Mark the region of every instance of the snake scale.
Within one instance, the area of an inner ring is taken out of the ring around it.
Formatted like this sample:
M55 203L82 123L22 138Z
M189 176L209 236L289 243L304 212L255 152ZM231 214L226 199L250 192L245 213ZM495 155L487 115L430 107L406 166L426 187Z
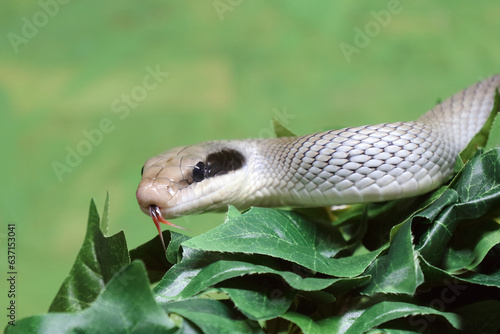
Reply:
M439 104L415 121L377 124L321 132L299 137L218 141L213 141L175 148L150 159L144 164L142 176L136 195L142 211L156 219L171 218L189 214L226 209L229 204L241 209L256 206L274 207L279 206L304 207L317 207L366 202L375 202L414 196L429 192L443 183L451 176L457 155L483 126L493 107L495 91L500 87L500 75L496 75L471 86Z

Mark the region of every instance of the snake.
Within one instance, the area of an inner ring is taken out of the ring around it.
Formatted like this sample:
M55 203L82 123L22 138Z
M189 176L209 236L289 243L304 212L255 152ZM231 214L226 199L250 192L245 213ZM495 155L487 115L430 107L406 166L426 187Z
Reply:
M211 211L225 211L230 204L241 210L253 207L321 207L383 201L413 197L432 191L447 181L451 176L458 155L485 123L493 109L495 96L500 86L500 75L495 75L479 82L443 101L415 121L388 123L351 127L315 133L303 136L236 140L209 141L198 144L173 148L146 161L141 172L142 176L136 194L141 210L152 217L160 233L159 222L179 227L165 219Z

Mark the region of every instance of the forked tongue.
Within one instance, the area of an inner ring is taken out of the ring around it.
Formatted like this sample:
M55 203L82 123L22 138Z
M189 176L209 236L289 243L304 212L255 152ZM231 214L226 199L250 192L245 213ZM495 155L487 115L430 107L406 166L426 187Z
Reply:
M153 221L157 228L163 247L166 253L166 248L163 237L162 232L160 227L160 223L161 223L172 226L178 228L186 230L186 229L180 226L174 224L166 220L162 215L160 210L158 206L154 205L150 205L149 208L150 214L153 220Z

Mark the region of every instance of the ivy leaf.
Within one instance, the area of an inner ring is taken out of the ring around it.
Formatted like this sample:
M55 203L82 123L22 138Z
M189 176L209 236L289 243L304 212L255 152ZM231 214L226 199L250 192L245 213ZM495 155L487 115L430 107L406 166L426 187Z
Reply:
M281 277L293 288L306 291L321 290L340 280L340 279L315 278L313 277L303 278L297 274L289 271L279 271L263 265L258 265L242 261L219 260L205 266L193 277L187 283L185 287L180 293L179 297L186 298L194 295L202 291L207 288L229 279L246 275L252 275L273 274ZM168 285L161 284L158 288L162 288L157 290L158 294L162 294L162 291L173 291ZM175 271L173 274L169 272L164 281L167 282L175 282ZM187 271L190 269L186 266L183 266L182 271Z
M321 253L332 252L328 247L332 245L327 235L320 233L316 227L299 215L292 212L265 208L253 208L242 215L229 219L223 224L203 234L188 240L182 244L186 247L206 251L229 252L238 252L248 254L260 254L279 258L296 263L311 270L338 277L354 277L360 275L384 248L366 254L337 259L326 257Z
M500 147L500 117L497 115L491 127L487 142L485 147L485 151L488 151L492 149ZM495 111L500 112L500 96L498 88L497 87L495 94L495 98L493 111Z
M201 271L212 262L217 261L213 254L195 250L191 251L189 249L184 252L182 261L171 268L169 270L162 279L155 287L153 291L159 303L169 302L172 300L182 300L184 296L189 297L199 292L205 288L210 286L210 282L201 286L194 286L194 289L190 290L186 288L192 280L202 276L198 276Z
M297 312L288 312L281 315L280 318L287 320L292 323L299 327L301 331L305 334L313 334L334 333L338 333L339 329L338 327L339 323L336 318L329 318L316 321L305 315Z
M495 149L474 157L464 167L459 175L455 178L451 184L431 206L414 216L428 219L433 223L432 227L426 231L416 249L430 262L434 264L440 261L445 251L445 247L451 239L457 226L460 221L477 219L483 216L487 212L491 213L497 211L500 203L500 149Z
M180 246L182 242L189 239L189 237L178 233L167 230L162 232L164 241L168 245L167 247L166 258L159 235L142 245L130 251L130 258L133 260L141 260L146 266L150 280L153 283L159 281L172 265L180 261L181 257Z
M149 278L152 283L159 281L172 265L166 258L161 241L159 236L156 237L134 249L129 252L131 260L141 260L146 266ZM167 230L162 232L165 242L170 245L172 243L170 231Z
M470 333L493 334L497 334L500 330L500 318L498 315L498 310L500 310L500 300L493 300L489 299L475 303L472 303L456 310L456 312L462 316L464 324L464 331Z
M292 290L280 281L261 276L254 276L252 277L245 277L224 283L220 288L223 292L227 293L237 308L250 319L255 320L268 320L276 317L286 312L290 307L297 292Z
M246 275L269 275L280 277L293 289L304 291L319 291L327 288L331 289L339 285L345 287L348 280L351 288L367 282L368 276L359 276L353 279L345 278L333 278L307 277L308 272L299 266L293 265L286 269L278 270L273 268L284 266L278 260L254 256L247 256L239 254L224 254L189 250L181 262L171 268L154 290L159 302L167 302L171 300L179 300L192 297L219 283L238 277ZM240 287L245 288L247 283L242 283Z
M436 315L443 318L455 329L461 329L461 324L459 316L453 313L439 311L429 307L419 306L413 304L401 302L391 302L387 301L376 304L362 311L353 311L348 313L339 319L345 319L347 323L351 323L346 331L339 331L339 333L352 334L362 333L382 324L395 319L418 315Z
M296 134L290 130L283 124L277 119L273 117L272 120L273 129L277 137L292 137L296 136Z
M191 238L187 236L182 234L170 231L169 230L170 236L171 234L169 245L168 243L167 250L167 258L170 262L171 263L177 263L181 261L182 257L181 246L183 242Z
M427 262L425 259L421 258L421 265L427 284L436 284L436 282L443 282L446 284L449 282L453 282L456 286L450 290L460 291L466 289L466 285L459 285L462 283L466 283L475 284L479 286L500 288L500 262L497 255L495 257L496 263L493 265L497 266L489 273L469 272L458 275L451 274Z
M220 301L207 299L187 299L187 300L162 304L163 309L169 313L174 313L179 315L195 324L203 333L218 333L222 334L243 333L247 334L258 333L263 333L257 323L249 320L238 320L240 315Z
M41 334L68 333L175 333L177 329L159 305L154 302L143 263L134 262L118 272L109 282L109 284L102 293L89 308L77 313L51 313L44 315L29 317L16 322L16 326L9 326L6 331L7 334L20 333L37 333Z
M362 292L371 296L377 293L395 293L413 295L418 287L424 280L423 274L419 265L418 256L413 247L411 231L411 222L406 220L399 229L386 255L378 257L372 265L365 273L373 277L367 286Z
M91 305L102 291L104 287L117 272L124 266L130 263L125 237L122 231L110 237L106 237L101 230L101 226L107 229L107 222L109 203L109 196L107 196L105 206L102 223L99 217L94 201L91 201L90 206L87 230L83 244L72 267L68 276L60 288L50 307L49 312L74 312L85 309Z
M488 219L486 220L465 222L458 227L451 240L450 245L446 250L443 260L443 266L446 271L451 272L458 272L464 270L471 270L481 263L484 258L492 248L500 243L500 224L494 220Z

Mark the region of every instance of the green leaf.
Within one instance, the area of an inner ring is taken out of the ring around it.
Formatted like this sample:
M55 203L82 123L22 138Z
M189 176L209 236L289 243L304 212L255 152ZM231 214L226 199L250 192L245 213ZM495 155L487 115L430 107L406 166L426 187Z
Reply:
M500 147L500 118L497 113L489 134L488 140L485 147L485 151L488 151L492 149ZM494 104L493 111L500 112L500 96L498 88L497 87L495 94L495 99Z
M327 318L316 321L314 321L309 317L297 312L288 312L280 317L285 319L297 325L304 334L317 334L332 333L330 334L342 333L346 329L341 329L344 323L338 321L338 319L334 317Z
M263 208L253 208L245 213L232 219L228 219L225 223L203 234L186 241L183 245L190 248L208 251L227 252L239 252L249 254L262 254L294 262L306 268L326 274L339 277L353 277L361 274L383 249L376 250L367 254L337 259L325 257L322 253L331 252L331 243L327 235L319 233L318 228L293 212Z
M240 333L244 334L259 333L263 333L256 322L245 320L238 320L239 316L237 313L223 303L215 300L195 298L181 301L162 304L163 309L167 312L177 314L190 321L200 328L203 333L208 334L226 334Z
M124 232L120 232L110 237L106 237L101 231L99 216L94 201L91 200L86 235L82 246L72 268L68 276L60 288L50 307L49 312L74 312L88 308L102 291L104 287L117 272L124 266L130 263ZM106 199L105 209L103 216L103 226L107 226L107 222L109 202L109 195Z
M157 236L149 241L130 251L130 256L131 260L141 260L146 266L149 278L152 283L159 281L172 265L166 258L159 236ZM169 248L172 243L170 231L167 230L162 232L165 242L169 244Z
M422 332L407 330L394 329L380 328L381 329L376 328L378 329L373 329L366 332L366 334L419 334Z
M464 331L468 333L497 334L500 330L500 317L498 316L500 308L500 300L491 300L491 299L467 305L456 310L457 313L462 317L464 325Z
M297 325L304 334L320 334L324 333L321 327L309 317L300 313L294 312L288 312L280 316L280 317L293 323ZM334 328L329 327L330 333L335 333Z
M167 247L167 258L170 263L177 263L182 260L181 248L181 244L185 241L189 239L190 239L190 237L179 233L174 232L170 232L171 237Z
M100 229L104 235L107 235L108 231L109 223L109 208L110 202L109 193L107 193L106 196L103 212L101 221L100 222Z
M229 207L228 205L227 218L228 219L230 219L235 218L241 215L240 211L235 207L231 205Z
M387 255L379 256L365 274L373 276L373 278L362 292L368 295L373 295L377 293L395 293L413 295L418 287L424 280L423 273L419 266L418 255L414 250L412 242L413 240L411 233L411 222L406 220L401 226L392 242Z
M329 333L336 334L351 333L396 334L415 334L420 333L424 330L429 333L428 327L429 323L424 319L412 319L416 315L432 315L437 314L447 320L452 324L459 326L460 324L458 317L454 314L450 313L445 313L426 307L420 307L406 303L396 302L383 302L364 310L357 310L349 311L342 316L326 318L318 321L314 321L309 317L296 312L288 312L280 317L297 325L304 334L318 334ZM411 330L407 329L378 329L380 324L396 319L399 319L409 317Z
M417 331L405 330L397 329L379 328L381 329L376 328L378 329L373 329L366 332L366 334L419 334L422 332Z
M429 307L419 306L413 304L401 302L391 302L387 301L376 304L363 311L352 311L341 317L345 322L343 328L349 327L345 332L341 331L339 333L352 334L362 333L382 324L395 319L418 315L436 315L443 318L452 326L456 329L460 329L461 325L459 316L453 313L439 311Z
M490 274L486 274L471 272L458 276L453 276L456 278L460 278L461 281L474 284L491 287L500 288L500 268L497 268L496 271Z
M161 303L173 300L182 300L184 296L189 297L208 287L210 283L200 285L202 286L197 286L195 282L193 289L191 291L185 289L193 279L197 277L200 272L208 265L218 259L212 254L189 249L184 252L184 255L182 261L172 267L155 287L153 291L156 296L157 294L157 301ZM184 294L180 294L185 290Z
M498 256L494 256L496 261L494 270L486 274L475 272L469 272L458 275L451 274L427 262L425 259L421 258L421 266L427 283L444 282L444 283L451 282L466 283L475 284L480 286L500 288L500 267L498 261ZM454 290L461 290L465 289L465 286L458 285Z
M259 276L245 277L224 283L220 288L223 292L227 293L237 308L250 319L255 320L266 320L274 318L286 312L292 304L296 292L292 290L277 280L273 280L267 277Z
M419 213L415 217L425 218L432 222L432 226L421 238L417 250L429 261L434 264L440 261L448 244L452 237L457 226L460 221L477 219L488 213L498 211L500 200L500 149L495 149L474 157L464 167L459 175L454 179L449 188L445 190L439 198L427 209Z
M303 278L295 273L286 271L278 271L262 265L257 265L241 261L236 261L220 260L204 266L201 270L197 272L196 276L192 277L180 294L184 298L192 296L216 284L232 278L245 275L266 274L275 274L280 276L288 282L292 286L297 289L308 290L320 290L327 287L340 279ZM175 282L176 281L169 278L175 275L170 274L165 277L165 281ZM163 290L172 290L167 286L162 286ZM183 271L190 270L184 266Z
M494 220L483 220L479 221L472 221L459 225L450 243L450 247L447 248L443 259L443 268L449 272L456 272L464 269L471 270L481 263L486 255L495 245L500 244L500 224Z
M298 266L292 266L287 270L278 270L271 268L282 266L279 262L271 258L252 257L235 254L225 254L205 252L192 250L188 252L181 262L172 268L155 288L155 293L160 301L178 300L191 297L221 282L246 275L261 275L265 274L278 276L294 289L304 291L318 291L338 285L346 286L346 281L350 282L350 288L363 284L369 278L365 276L358 277L354 279L332 278L302 277L308 273ZM255 261L262 264L255 264L248 261ZM243 282L242 287L246 287Z
M91 306L85 310L78 313L54 313L26 318L16 322L16 326L9 326L6 331L7 334L22 333L57 334L72 333L173 333L177 330L161 307L156 304L153 298L143 264L139 262L134 262L124 268L114 277L110 280L109 284Z
M293 137L297 135L294 133L286 127L277 119L273 117L272 120L273 128L275 133L277 137Z

